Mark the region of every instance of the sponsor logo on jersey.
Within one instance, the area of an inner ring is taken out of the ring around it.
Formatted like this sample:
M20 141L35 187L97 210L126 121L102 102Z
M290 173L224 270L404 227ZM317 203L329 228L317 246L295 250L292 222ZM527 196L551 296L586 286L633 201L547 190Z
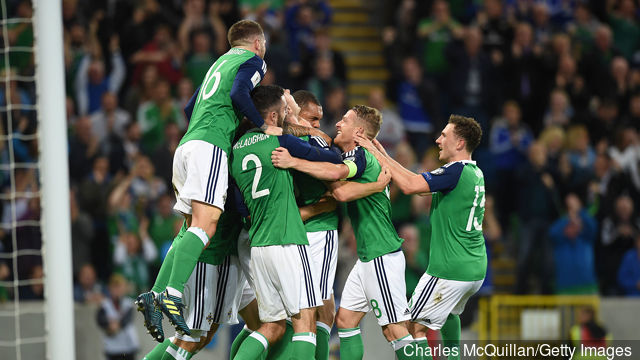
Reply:
M440 175L444 173L444 169L445 168L441 167L437 169L436 169L431 172L429 172L433 175Z

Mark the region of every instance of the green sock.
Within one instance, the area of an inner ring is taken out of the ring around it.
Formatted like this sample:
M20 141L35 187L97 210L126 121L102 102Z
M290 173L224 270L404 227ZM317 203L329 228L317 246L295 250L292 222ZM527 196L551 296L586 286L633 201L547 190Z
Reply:
M295 333L292 339L291 354L290 359L295 360L312 360L315 358L316 348L316 335L312 332L303 332L301 333Z
M184 349L181 348L171 342L169 342L168 346L165 351L161 359L164 360L188 360L192 358L193 354Z
M420 356L416 356L415 349L413 345L413 339L411 335L407 335L401 338L390 342L391 345L398 359L399 360L415 360L420 359Z
M330 328L328 325L321 322L316 322L316 345L315 360L329 360L329 354Z
M421 359L426 360L432 360L431 351L426 337L422 337L424 338L418 338L414 339L416 343L416 350L420 356L421 355L422 355Z
M356 328L343 329L339 329L338 332L340 340L340 360L362 360L364 353L364 348L360 328L356 326Z
M257 331L254 331L244 340L233 360L253 360L260 359L263 354L268 350L268 342L265 336Z
M241 331L236 337L233 342L230 350L230 354L229 359L233 359L237 353L242 343L252 332L252 330L249 330L246 325L245 325Z
M449 360L460 360L460 354L459 347L460 349L461 328L460 319L458 315L453 314L449 314L446 321L440 330L443 342L444 347L452 348L459 348L453 353L458 355L449 355Z
M169 339L165 339L163 343L158 344L145 356L143 360L161 360L167 348L171 342L171 340Z
M173 244L175 253L171 275L168 282L167 287L174 289L182 293L184 289L184 285L191 275L204 248L205 244L202 239L208 237L202 229L191 227L184 234L178 242ZM201 235L196 235L197 232Z
M289 354L291 351L292 344L292 340L294 333L293 327L291 323L287 320L285 332L281 339L272 346L269 350L266 360L285 360L289 359Z
M165 290L172 272L173 265L175 252L173 247L169 249L162 263L152 289L153 293L159 293ZM186 225L186 221L183 221L183 224L178 234L174 238L173 243L174 245L178 243L186 231L187 229Z

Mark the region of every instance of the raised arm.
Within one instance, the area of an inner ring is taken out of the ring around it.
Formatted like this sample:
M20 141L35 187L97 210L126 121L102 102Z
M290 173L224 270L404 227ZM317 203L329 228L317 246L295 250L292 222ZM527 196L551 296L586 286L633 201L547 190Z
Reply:
M331 144L333 140L329 136L320 130L314 128L301 125L294 124L288 123L284 123L284 134L290 134L297 137L304 136L317 136L322 138L326 143Z
M346 164L340 163L340 164L325 162L314 162L292 156L286 148L280 147L272 151L272 161L275 167L286 169L291 168L299 171L321 180L334 181L347 178L350 171Z

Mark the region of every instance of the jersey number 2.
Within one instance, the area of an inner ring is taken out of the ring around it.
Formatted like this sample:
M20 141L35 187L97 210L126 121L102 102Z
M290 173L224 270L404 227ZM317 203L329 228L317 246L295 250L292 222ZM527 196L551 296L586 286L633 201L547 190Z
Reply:
M475 192L476 194L473 203L469 216L466 228L466 231L471 231L473 226L473 229L480 231L482 230L482 222L478 222L478 218L475 215L475 211L478 204L478 199L481 193L482 197L479 205L482 209L485 205L485 186L475 186Z
M221 78L221 73L218 71L220 68L227 60L223 60L213 71L213 74L210 73L213 68L214 67L210 68L206 75L205 80L200 91L201 97L200 95L200 100L206 100L212 96L216 91L219 85ZM207 91L212 79L215 79L213 84L209 90Z
M259 158L254 154L248 154L243 158L242 165L242 171L247 170L247 166L248 162L252 161L256 165L255 172L252 184L252 199L256 199L270 194L269 188L257 191L258 184L261 176L262 170L262 165Z

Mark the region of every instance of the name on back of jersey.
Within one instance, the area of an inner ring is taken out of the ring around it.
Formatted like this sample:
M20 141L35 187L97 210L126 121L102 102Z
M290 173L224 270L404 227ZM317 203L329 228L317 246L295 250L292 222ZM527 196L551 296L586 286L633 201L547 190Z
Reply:
M242 139L236 143L233 147L234 150L240 149L244 147L249 146L266 139L270 136L262 133L260 134L256 134L247 138Z

